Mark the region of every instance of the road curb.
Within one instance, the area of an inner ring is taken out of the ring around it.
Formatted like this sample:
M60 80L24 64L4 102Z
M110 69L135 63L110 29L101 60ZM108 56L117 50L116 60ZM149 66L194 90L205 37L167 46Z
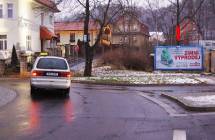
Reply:
M0 107L1 107L11 102L17 97L17 93L13 90L6 88L0 86Z
M214 112L215 111L215 107L201 107L193 106L189 105L184 102L179 98L178 98L175 96L167 94L162 93L161 96L162 96L173 101L174 101L180 105L185 109L189 111L202 112Z
M142 93L138 93L138 95L156 104L165 110L169 115L169 116L174 117L177 115L178 116L183 116L179 114L177 114L176 110L173 109L173 108L159 100L155 98L149 96Z
M215 86L211 84L202 83L198 84L140 84L124 83L113 83L99 82L89 81L85 81L73 80L70 82L75 83L86 84L99 85L103 85L118 86L132 86L136 87L134 86L138 87L145 86L143 87L150 86Z

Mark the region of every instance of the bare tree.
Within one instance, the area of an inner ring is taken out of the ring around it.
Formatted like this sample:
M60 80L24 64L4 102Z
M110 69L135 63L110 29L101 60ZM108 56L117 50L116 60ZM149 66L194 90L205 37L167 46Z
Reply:
M148 4L149 10L150 10L154 21L160 30L164 31L165 35L167 36L171 36L172 33L172 36L175 32L174 27L178 26L179 28L180 23L181 23L186 19L188 18L196 22L197 22L196 17L197 14L200 10L205 0L198 0L198 2L196 6L194 6L193 0L181 0L183 1L175 0L168 0L170 4L171 5L165 8L160 8L155 4L159 4L158 3L154 3L152 4L150 0L146 0ZM162 13L164 13L168 15L168 19L163 16ZM180 42L176 40L177 44L180 44ZM191 5L194 7L188 7L189 4ZM170 37L171 41L172 43L172 37Z
M123 6L127 0L76 0L82 7L84 10L84 38L85 56L85 60L86 58L85 65L84 76L91 76L92 70L92 64L94 56L94 52L95 48L99 45L103 32L104 27L108 25L114 17L116 17L118 13L122 11L123 10ZM96 21L99 25L99 28L98 35L97 35L95 43L91 46L90 47L89 40L89 25L90 19L92 19ZM114 7L114 9L112 8L110 7Z
M84 37L83 43L85 50L85 65L84 76L91 76L92 68L92 63L94 56L94 52L95 48L99 45L103 32L104 27L108 25L118 14L119 13L123 11L124 5L128 5L129 0L58 0L57 3L62 5L63 9L67 9L65 13L63 14L68 15L70 14L68 13L78 13L80 19L80 15L84 20ZM90 20L94 20L99 26L98 33L94 44L90 46L89 41L89 24ZM77 9L79 10L77 12L76 8Z
M213 0L209 0L209 4L211 5L213 13L215 14L215 1Z

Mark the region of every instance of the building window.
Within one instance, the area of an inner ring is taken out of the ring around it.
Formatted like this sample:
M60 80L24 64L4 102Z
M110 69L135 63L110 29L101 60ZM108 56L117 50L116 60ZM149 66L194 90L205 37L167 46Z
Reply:
M135 36L132 37L134 43L135 42L137 41L137 37Z
M125 22L127 22L128 23L130 19L127 15L127 17L125 17Z
M30 52L31 48L31 36L27 35L29 36L26 36L26 44L27 50L29 50Z
M129 41L127 36L126 35L124 39L126 44L127 43L129 42Z
M205 45L206 46L211 46L211 43L210 42L206 42Z
M123 37L120 37L120 41L119 41L121 45L123 42Z
M133 31L137 31L137 25L135 23L133 26Z
M41 25L44 25L44 13L41 13Z
M52 26L53 22L53 15L50 15L49 18L49 22Z
M13 18L13 4L9 3L7 4L8 12L8 18Z
M70 42L73 43L75 42L75 33L70 33Z
M3 6L4 5L0 4L0 18L3 18Z
M123 26L124 25L119 25L119 29L120 31L118 32L123 32L124 31Z
M128 32L128 25L125 25L125 32Z
M57 35L57 43L61 42L60 41L60 34L59 33L55 34Z
M90 43L91 39L91 36L88 32L88 40Z
M50 42L50 47L53 48L55 47L56 41L53 39L51 39Z
M0 35L0 50L6 50L7 48L7 35Z

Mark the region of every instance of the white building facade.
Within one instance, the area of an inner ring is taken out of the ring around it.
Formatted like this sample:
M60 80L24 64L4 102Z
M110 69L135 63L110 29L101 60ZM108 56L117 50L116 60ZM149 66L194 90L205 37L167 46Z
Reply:
M199 45L203 47L204 49L211 50L215 50L215 40L198 40L200 41L195 41L191 42L191 45Z
M56 6L54 2L50 0L0 0L0 55L4 57L9 57L8 55L4 56L3 55L11 53L13 45L17 50L28 54L29 53L40 52L48 48L53 46L54 44L53 38L55 37L54 32L54 13L59 11Z

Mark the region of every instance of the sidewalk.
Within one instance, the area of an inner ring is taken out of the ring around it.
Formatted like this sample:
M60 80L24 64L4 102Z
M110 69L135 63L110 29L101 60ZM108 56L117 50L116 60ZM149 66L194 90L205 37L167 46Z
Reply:
M76 64L71 65L70 69L75 72L78 72L84 69L85 65L85 62L81 62Z
M18 94L14 91L10 89L5 88L0 86L0 107L1 107L12 101L14 100L12 99L15 99L17 95Z
M209 92L205 93L205 92L203 93L183 93L179 94L163 93L162 96L175 101L182 105L185 109L192 111L215 111L215 92Z
M81 58L79 58L78 61L73 62L68 65L70 65L70 69L75 72L83 72L85 67L85 59ZM96 59L93 60L93 65L97 65L96 64L98 60Z

